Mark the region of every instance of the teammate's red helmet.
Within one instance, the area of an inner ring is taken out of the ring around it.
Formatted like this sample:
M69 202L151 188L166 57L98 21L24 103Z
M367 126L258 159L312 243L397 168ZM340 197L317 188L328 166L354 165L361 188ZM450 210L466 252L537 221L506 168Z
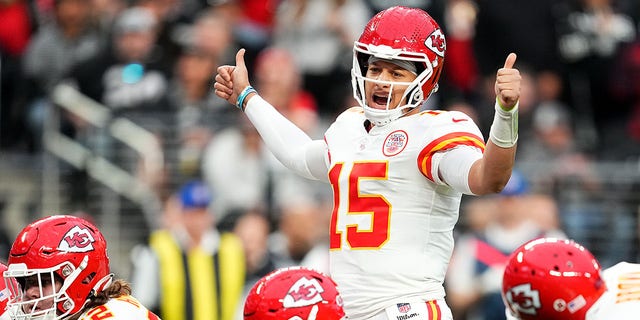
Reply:
M0 315L2 315L5 311L11 295L9 288L7 286L5 281L3 280L4 281L0 281ZM0 275L1 275L7 270L7 266L4 264L0 263ZM11 281L13 280L9 280L7 281Z
M291 267L276 270L260 279L252 288L245 301L244 308L244 320L287 320L291 319L326 320L343 320L344 314L341 297L333 280L320 272L304 267Z
M369 21L360 37L354 44L354 53L352 73L352 82L354 93L354 97L364 109L368 119L377 125L383 125L396 119L402 115L402 109L419 107L438 87L437 83L443 67L446 44L444 35L436 21L426 12L420 9L400 6L394 6L378 13ZM409 63L415 66L417 77L405 91L404 95L407 99L408 105L391 110L377 110L367 106L364 91L365 76L370 57L389 60L401 60L405 65Z
M502 297L513 315L519 319L524 320L542 319L549 320L584 320L586 312L606 292L606 285L601 276L601 266L589 251L574 241L551 238L542 238L530 241L516 249L510 256L503 276Z
M56 319L69 316L81 310L90 297L102 291L111 283L112 277L110 273L106 242L102 234L93 224L79 217L63 215L57 215L40 219L28 225L19 233L10 250L8 261L8 269L4 274L5 279L15 279L20 286L8 285L13 296L9 303L9 311L14 318L30 318L44 316L48 319ZM43 288L55 281L63 282L60 288L55 287L51 295ZM38 297L27 296L25 291L33 286L40 289ZM47 308L52 300L54 305Z

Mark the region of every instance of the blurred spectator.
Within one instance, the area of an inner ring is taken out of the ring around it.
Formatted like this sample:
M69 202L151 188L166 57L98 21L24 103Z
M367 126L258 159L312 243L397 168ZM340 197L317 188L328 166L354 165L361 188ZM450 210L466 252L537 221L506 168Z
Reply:
M108 38L110 35L112 26L116 18L120 13L126 9L129 2L128 0L90 0L93 8L92 12L93 20L96 21L97 25L99 29L102 33L102 37Z
M31 36L33 27L33 23L28 2L25 0L2 0L0 3L0 49L3 55L14 57L22 55L27 46Z
M50 115L51 102L49 96L54 88L73 68L94 58L105 48L106 42L103 36L98 30L96 21L94 20L92 2L84 0L58 0L54 2L53 14L54 20L40 27L30 43L24 58L24 75L29 83L27 92L28 98L27 122L33 143L39 150L45 121Z
M212 57L220 65L234 61L235 57L234 53L238 49L237 41L234 37L232 22L232 18L224 15L223 11L216 9L208 9L201 12L196 16L189 33L182 40L191 41L192 45L196 47Z
M282 255L290 258L294 264L315 269L326 274L330 274L329 265L329 244L328 240L329 230L329 222L330 212L328 208L319 202L303 199L303 200L291 198L288 203L283 204L281 210L281 214L278 226L278 232L275 236L275 247Z
M623 120L618 129L620 137L629 137L624 141L628 142L618 144L615 153L619 155L621 160L628 158L637 159L640 154L640 36L640 30L639 28L635 41L623 48L613 67L612 76L612 91L615 96L617 105L621 106L624 110L628 110L629 118ZM638 12L640 15L640 8Z
M22 68L23 56L35 26L35 19L29 9L29 2L25 0L1 0L0 5L0 148L15 147L24 137L26 130L23 125L23 109L25 96L21 93L25 90L22 86L24 76Z
M156 49L159 61L158 65L163 68L169 76L180 52L180 41L183 36L184 30L188 28L194 21L199 11L204 8L201 3L195 3L189 0L133 0L135 6L146 9L153 15L157 23L155 28L156 38Z
M250 72L253 73L253 67L258 54L265 48L272 43L273 32L275 21L275 16L280 0L206 0L211 5L224 16L230 17L235 40L239 45L247 50L245 57ZM235 57L232 53L231 58Z
M518 155L518 160L523 163L535 165L539 171L536 175L533 187L538 191L553 193L560 190L553 189L561 181L570 179L579 181L587 191L595 192L598 188L598 179L593 167L593 160L585 153L578 149L574 137L571 115L565 106L560 104L545 104L534 110L532 117L532 123L533 137Z
M164 72L160 57L161 53L156 45L158 21L154 15L146 9L139 7L134 7L126 10L119 15L115 23L110 49L103 51L101 55L82 64L73 70L71 79L81 92L93 99L106 105L118 114L135 109L146 108L159 108L166 107L166 103L162 104L167 88L167 76Z
M235 235L229 232L219 233L215 227L215 216L209 209L213 200L210 190L203 182L193 181L183 185L180 189L167 203L163 217L164 227L151 234L148 246L137 246L131 254L133 264L132 287L138 299L165 320L192 319L211 319L230 320L234 318L241 297L245 279L245 256L241 240Z
M176 122L176 130L167 132L171 135L164 138L168 141L164 148L175 151L176 158L172 159L177 167L173 170L177 180L190 179L200 175L202 155L205 149L214 133L235 124L238 115L213 93L212 87L212 76L215 72L225 51L231 44L231 29L224 24L225 18L209 11L198 17L187 38L183 40L181 53L178 58L168 92L168 98L172 111L177 113Z
M633 209L618 201L607 201L602 190L613 190L605 183L612 174L596 171L597 163L588 155L577 148L570 115L567 109L561 104L546 104L539 107L534 111L533 124L535 136L519 154L518 167L528 172L532 179L532 187L535 191L551 195L555 198L559 205L561 224L569 237L589 244L604 263L628 257L634 244L629 241L630 233L634 232L633 223L634 216ZM609 236L612 246L604 245L598 236L604 230L610 230Z
M162 52L157 45L157 20L149 10L139 7L131 7L119 14L116 19L107 49L103 50L96 56L74 67L65 81L74 86L83 94L110 109L112 119L124 118L145 129L160 138L168 127L170 119L158 116L158 112L166 112L169 107L167 100L168 77L162 64ZM165 177L149 175L139 170L149 170L138 166L139 155L132 149L89 125L85 120L70 112L67 116L72 124L66 133L78 142L99 153L126 171L152 179L154 184L161 184ZM86 187L88 177L80 172L73 184ZM153 185L159 191L163 185ZM80 198L83 194L78 194L75 198Z
M472 228L458 237L445 283L450 303L456 319L491 320L505 319L504 310L500 289L503 271L509 254L524 242L535 238L547 236L565 237L557 221L558 209L553 199L547 195L531 194L525 177L518 170L514 172L501 194L494 197L473 199L465 206L463 215Z
M474 50L480 73L483 77L492 76L496 68L502 65L502 57L511 52L516 52L518 56L518 63L528 65L535 71L546 69L558 71L560 67L557 51L555 9L556 5L563 3L555 0L521 1L503 0L477 0L477 21L474 38ZM496 41L497 34L501 37L500 41Z
M303 89L303 79L293 54L284 49L274 47L270 47L263 50L259 55L256 61L255 70L255 74L256 88L261 91L261 96L277 108L282 113L308 134L315 136L321 134L319 126L320 119L317 108L315 97L307 91Z
M617 159L624 155L616 153L624 149L628 140L627 135L622 129L630 114L628 108L623 108L616 100L611 91L611 80L613 75L615 61L619 59L621 47L633 41L636 35L635 27L631 18L617 5L625 1L611 0L576 0L563 2L558 7L558 45L561 61L566 65L571 104L576 110L580 126L590 126L596 130L597 138L589 150L601 158L607 160Z
M440 82L440 94L445 102L452 100L464 99L473 102L474 97L477 93L479 74L477 63L473 50L473 40L475 33L477 14L477 7L474 1L470 0L448 0L446 3L445 15L443 20L435 20L444 22L447 46L447 58L445 61L445 71L443 74L443 78Z
M332 116L342 111L344 101L351 95L350 80L353 41L359 37L361 31L371 16L370 12L361 0L285 0L280 2L276 15L273 45L287 49L292 53L303 76L303 85L305 89L312 93L316 100L321 114Z
M270 201L268 192L269 176L269 157L273 157L263 145L257 132L245 117L241 117L239 123L236 127L229 127L217 133L210 141L205 150L202 160L202 173L206 182L212 189L217 190L214 208L218 222L225 222L225 217L233 210L241 209L248 210L254 208L266 209Z
M244 301L250 290L258 280L272 271L283 267L292 266L293 262L285 257L276 253L271 247L271 225L269 220L263 210L255 209L251 209L247 211L240 210L236 213L230 213L230 215L234 215L238 218L234 222L233 231L242 241L244 247L246 259L246 269L247 275L244 288L242 301ZM244 305L241 304L236 314L236 320L243 320L243 309Z
M278 268L293 265L293 262L284 256L277 254L271 247L270 237L271 233L271 226L269 221L263 210L255 209L251 209L240 213L232 230L242 241L245 251L247 271L245 294L256 281L270 272Z

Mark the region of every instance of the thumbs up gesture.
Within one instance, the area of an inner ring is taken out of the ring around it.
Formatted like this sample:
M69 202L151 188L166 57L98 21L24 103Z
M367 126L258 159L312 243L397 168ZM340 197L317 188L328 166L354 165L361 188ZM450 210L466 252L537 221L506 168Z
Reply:
M234 66L225 65L218 67L214 87L216 95L234 105L236 104L238 97L244 88L250 85L248 77L248 72L245 64L244 57L245 49L240 49L236 55L236 65Z
M505 60L504 66L497 71L495 86L495 94L501 107L505 110L510 110L515 106L518 101L520 96L521 76L518 69L513 68L517 57L515 53L510 53Z

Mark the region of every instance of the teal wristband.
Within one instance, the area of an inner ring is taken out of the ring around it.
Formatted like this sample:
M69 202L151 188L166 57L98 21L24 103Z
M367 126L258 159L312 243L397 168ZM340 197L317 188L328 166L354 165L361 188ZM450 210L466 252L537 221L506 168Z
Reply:
M243 107L244 101L249 94L252 93L257 93L257 92L253 87L249 85L250 86L245 87L242 91L238 97L236 105L239 109L244 111Z

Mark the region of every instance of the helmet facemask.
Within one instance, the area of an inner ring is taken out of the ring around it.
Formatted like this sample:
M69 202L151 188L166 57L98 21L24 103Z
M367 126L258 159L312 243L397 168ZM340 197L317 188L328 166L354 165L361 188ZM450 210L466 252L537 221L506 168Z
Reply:
M430 92L425 95L423 88L425 84L433 75L433 68L431 63L425 55L421 53L411 53L389 47L384 45L380 46L368 45L362 43L356 42L354 46L354 52L352 74L352 80L353 96L359 104L364 110L367 119L377 126L383 126L401 117L409 111L415 108L419 108L426 99L433 93L437 91L437 86ZM391 62L396 61L408 62L416 65L417 76L412 82L398 82L375 79L366 77L369 58L373 57ZM372 107L367 104L365 87L366 82L376 83L389 86L389 95L387 99L387 104L385 109L377 109ZM407 101L402 105L398 105L394 106L390 105L394 88L400 86L407 86L399 101Z
M107 255L106 241L101 233L93 224L79 217L62 215L54 215L37 220L23 229L16 238L9 253L8 268L3 274L11 295L8 310L19 319L31 319L37 317L60 319L67 318L82 311L89 301L110 285L113 277L109 270L109 259ZM51 284L55 279L59 284L52 289ZM9 284L13 279L20 285Z
M29 269L23 264L12 264L5 273L5 281L12 297L8 304L8 310L14 319L39 319L43 320L54 319L62 319L70 315L76 306L74 301L67 292L70 286L76 281L82 281L77 278L87 266L89 257L85 256L77 269L71 262L64 262L54 267L43 269ZM64 279L61 275L67 276Z

